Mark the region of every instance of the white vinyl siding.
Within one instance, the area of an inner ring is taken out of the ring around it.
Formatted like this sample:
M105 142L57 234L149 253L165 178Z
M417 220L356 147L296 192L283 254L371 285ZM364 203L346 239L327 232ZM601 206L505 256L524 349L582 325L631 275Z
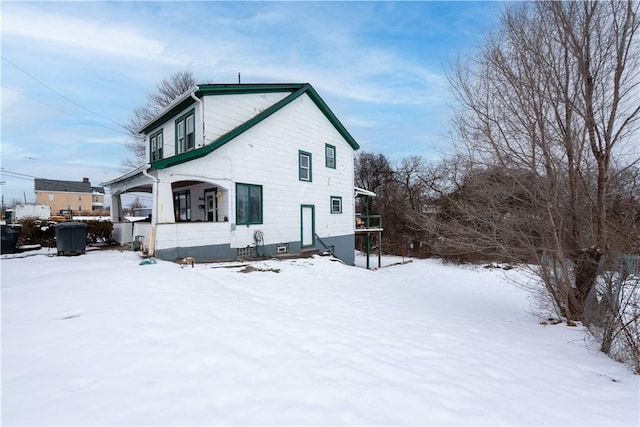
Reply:
M275 92L273 93L226 95L206 96L203 98L204 108L205 132L205 144L214 141L221 136L236 128L266 109L291 94L288 92Z
M302 96L229 142L206 156L158 171L161 182L175 182L188 179L200 179L207 182L203 189L215 186L229 192L228 205L219 206L220 218L228 217L228 223L205 223L216 228L216 233L201 232L204 228L194 222L180 232L179 245L188 246L229 243L233 249L255 244L254 233L258 229L264 232L264 245L300 241L300 205L315 205L315 226L319 238L354 234L354 202L353 191L354 151L306 94ZM260 209L262 224L245 224L247 214L237 215L243 207L238 205L238 193L246 190L237 188L236 183L260 184L262 192ZM299 180L299 150L312 155L312 182ZM324 164L326 143L335 146L336 169L317 165L318 158ZM342 196L342 214L332 214L328 202L335 195ZM164 140L173 142L174 120L170 120L164 128ZM197 194L192 190L192 222L200 213L197 204ZM206 130L217 124L214 118L207 116ZM200 130L198 107L195 108L196 132ZM173 149L174 144L165 144L165 159L170 155L166 152ZM204 96L205 111L207 106L215 96ZM185 108L180 117L191 110Z

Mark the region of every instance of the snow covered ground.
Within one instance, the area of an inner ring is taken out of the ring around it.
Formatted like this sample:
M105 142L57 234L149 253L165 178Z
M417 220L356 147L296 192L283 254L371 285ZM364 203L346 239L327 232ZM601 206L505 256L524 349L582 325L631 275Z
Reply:
M640 421L640 380L623 365L588 347L582 328L540 325L529 293L504 281L504 274L519 275L518 271L449 266L434 260L421 260L371 271L343 265L325 257L251 263L250 267L225 264L204 264L183 268L167 261L145 266L134 252L92 251L77 257L47 256L48 250L2 257L2 425L543 425L638 425Z

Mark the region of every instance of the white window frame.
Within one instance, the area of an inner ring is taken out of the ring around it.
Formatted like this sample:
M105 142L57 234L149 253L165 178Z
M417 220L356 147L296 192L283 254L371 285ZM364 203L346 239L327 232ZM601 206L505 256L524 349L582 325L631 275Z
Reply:
M333 214L341 214L343 211L342 206L343 208L342 201L342 197L340 196L331 196L330 199L330 213ZM334 202L338 202L337 209L334 209L335 205L334 206Z
M162 129L157 132L151 135L149 139L150 151L150 161L152 162L164 159L163 158L163 131Z
M312 182L312 154L301 150L299 150L299 180L301 181ZM304 159L306 159L306 165L304 165Z
M336 169L336 147L330 144L325 144L325 166L329 168ZM328 154L331 152L331 155Z

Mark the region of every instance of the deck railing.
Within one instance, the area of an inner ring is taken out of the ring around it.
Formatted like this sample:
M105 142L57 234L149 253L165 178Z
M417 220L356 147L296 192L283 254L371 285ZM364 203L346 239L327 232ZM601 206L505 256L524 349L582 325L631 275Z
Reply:
M362 232L376 230L374 231L383 230L382 221L382 215L363 215L356 212L355 221L355 228L356 232Z

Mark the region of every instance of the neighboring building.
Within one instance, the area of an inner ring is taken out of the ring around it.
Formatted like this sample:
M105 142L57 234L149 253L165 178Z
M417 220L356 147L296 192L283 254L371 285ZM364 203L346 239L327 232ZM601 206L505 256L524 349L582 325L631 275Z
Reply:
M104 201L105 193L103 187L93 187L87 177L80 181L67 181L43 179L35 178L35 186L36 202L50 206L52 215L65 215L70 216L89 212L97 214L101 214L104 207Z
M28 204L19 204L14 207L15 214L13 219L20 220L30 218L45 220L49 219L51 215L51 211L50 206L43 204Z
M121 195L125 193L146 192L152 194L152 221L132 224L116 224L115 234L121 243L141 240L150 255L169 260L191 257L197 260L229 259L246 256L297 253L307 249L329 250L348 264L354 264L354 151L360 147L310 84L206 84L197 86L178 98L156 117L138 131L146 137L148 164L105 184L111 191L111 216L115 224L123 220Z

